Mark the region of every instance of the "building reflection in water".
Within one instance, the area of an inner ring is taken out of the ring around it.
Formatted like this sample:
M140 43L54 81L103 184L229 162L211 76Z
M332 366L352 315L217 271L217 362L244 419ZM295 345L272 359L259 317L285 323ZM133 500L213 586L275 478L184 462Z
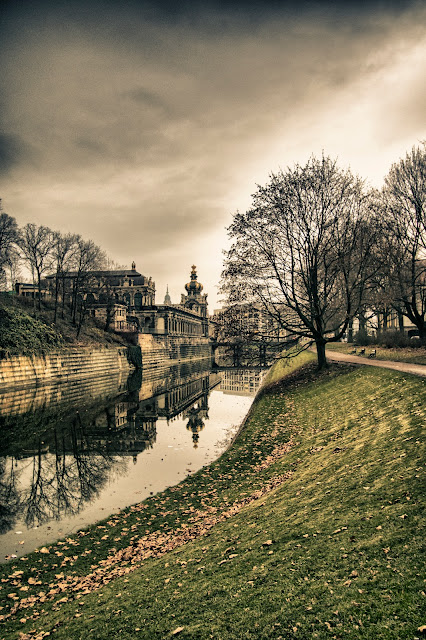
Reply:
M266 373L267 369L255 368L251 369L245 368L238 369L234 368L227 368L220 371L221 379L220 389L225 393L229 393L236 395L253 396L259 388Z
M129 459L135 463L142 452L155 446L158 420L174 421L177 417L185 418L195 448L208 415L208 401L210 390L220 383L220 374L211 372L209 360L191 364L183 364L146 378L137 372L124 381L110 376L92 381L21 390L17 393L4 394L0 399L0 421L2 436L0 459L0 533L4 533L14 527L17 521L23 521L28 528L78 513L84 505L93 500L114 475L125 473Z

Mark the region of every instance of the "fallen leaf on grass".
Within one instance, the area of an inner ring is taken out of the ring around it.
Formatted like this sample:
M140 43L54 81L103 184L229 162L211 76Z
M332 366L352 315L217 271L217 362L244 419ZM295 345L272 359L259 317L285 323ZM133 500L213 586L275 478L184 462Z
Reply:
M334 531L333 531L332 535L339 533L342 531L347 530L347 527L342 527L338 529L337 529Z
M184 627L177 627L172 633L172 635L176 635L180 633L182 630L183 632Z

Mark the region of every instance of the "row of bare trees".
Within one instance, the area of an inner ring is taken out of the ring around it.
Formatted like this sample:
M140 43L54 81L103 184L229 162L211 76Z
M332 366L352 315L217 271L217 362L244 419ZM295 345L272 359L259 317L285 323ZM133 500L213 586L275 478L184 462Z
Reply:
M363 320L369 311L384 313L393 308L401 317L406 316L415 326L422 341L426 340L426 146L415 147L401 160L392 166L381 191L368 189L361 179L339 168L336 162L328 157L311 158L305 166L297 166L271 175L268 185L258 187L251 208L244 213L237 212L229 229L232 244L226 256L222 280L222 292L225 296L227 307L246 305L257 306L274 321L275 325L284 330L289 340L316 344L319 369L327 366L325 348L327 343L340 340L350 329L356 316Z
M86 240L79 235L54 231L45 226L29 223L19 229L15 219L2 211L0 202L0 288L6 288L12 284L19 273L19 268L22 264L30 272L35 289L34 306L40 310L42 297L43 279L48 275L54 275L52 296L54 301L54 322L57 322L58 314L64 317L66 300L70 305L70 313L73 324L77 326L79 332L86 311L82 295L90 288L90 280L94 272L110 267L114 264L108 259L104 251L91 240ZM70 291L71 280L73 285Z

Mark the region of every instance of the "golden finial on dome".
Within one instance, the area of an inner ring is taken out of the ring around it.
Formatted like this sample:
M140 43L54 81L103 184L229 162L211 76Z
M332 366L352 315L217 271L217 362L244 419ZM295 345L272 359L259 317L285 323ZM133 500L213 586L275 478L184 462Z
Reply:
M196 272L196 266L192 265L191 277L191 281L185 285L185 288L188 293L192 295L200 293L202 291L203 287L197 280L198 276Z

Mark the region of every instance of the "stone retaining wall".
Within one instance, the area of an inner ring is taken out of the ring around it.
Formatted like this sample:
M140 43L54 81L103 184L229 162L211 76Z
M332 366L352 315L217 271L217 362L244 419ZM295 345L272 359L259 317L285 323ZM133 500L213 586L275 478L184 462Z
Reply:
M208 359L212 357L212 352L209 339L205 337L194 337L162 336L147 334L139 334L138 341L141 348L142 362L142 369L151 371L157 369L161 369L185 362L191 362L203 359Z
M23 356L10 356L0 360L0 391L10 388L16 389L29 386L86 379L100 377L121 372L129 373L131 369L128 360L126 347L96 348L88 348L82 347L58 351L53 351L43 355Z
M102 401L110 398L114 398L119 394L127 392L128 371L122 371L92 378L74 380L67 383L55 381L43 384L14 388L16 387L0 388L0 416L14 417L27 413L36 411L41 408L46 409L50 407L69 406L77 407L90 404L96 401Z

